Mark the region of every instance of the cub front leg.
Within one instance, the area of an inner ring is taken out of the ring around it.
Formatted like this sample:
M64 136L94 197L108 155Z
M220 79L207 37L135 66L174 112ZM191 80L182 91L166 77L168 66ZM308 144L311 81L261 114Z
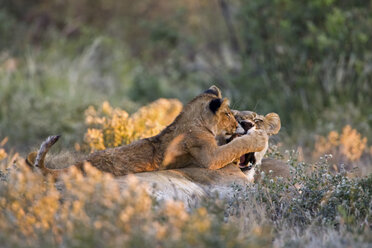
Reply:
M194 152L193 157L198 159L198 161L203 167L215 170L223 167L232 162L236 159L247 153L254 152L258 152L264 149L268 141L268 136L265 131L261 130L256 130L243 136L236 138L229 143L221 146L217 146L216 142L212 142L207 145L198 147L202 149L196 149L196 152Z

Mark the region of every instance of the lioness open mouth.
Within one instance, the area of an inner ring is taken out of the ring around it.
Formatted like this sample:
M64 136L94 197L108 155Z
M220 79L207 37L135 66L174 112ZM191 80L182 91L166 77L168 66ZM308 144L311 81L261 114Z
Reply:
M252 167L256 162L255 155L254 157L254 152L250 152L252 153L247 153L243 155L240 157L239 168L243 171L250 170ZM226 143L228 143L230 142L237 137L243 136L241 135L243 134L238 134L234 133L230 138L226 140Z
M256 159L254 155L256 153L252 152L251 153L247 153L243 155L240 157L239 168L243 171L250 170L255 163L256 163ZM226 143L232 142L231 141L236 138L244 135L248 133L249 130L253 127L254 127L254 124L250 122L243 122L245 121L238 123L243 126L241 127L244 129L244 133L235 133L230 136L226 141Z
M255 155L254 157L254 152L250 152L252 153L247 153L240 157L239 167L242 171L249 170L252 168L252 164L253 166L256 162Z

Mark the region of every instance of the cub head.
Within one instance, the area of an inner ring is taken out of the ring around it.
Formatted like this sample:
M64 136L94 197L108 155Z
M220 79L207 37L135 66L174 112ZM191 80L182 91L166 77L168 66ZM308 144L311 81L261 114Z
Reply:
M227 98L222 98L221 91L217 87L213 85L200 96L206 97L207 101L202 114L202 119L204 119L204 122L214 126L212 129L215 135L231 135L235 133L237 128L238 124L229 106L229 102Z
M281 127L281 124L279 115L275 113L270 113L264 116L250 111L241 111L233 110L234 115L240 126L244 130L243 133L246 134L255 130L264 130L269 135L273 135L278 133ZM242 170L249 170L252 166L261 164L261 161L265 154L268 148L268 142L265 147L262 151L253 153L248 153L240 157L239 166Z

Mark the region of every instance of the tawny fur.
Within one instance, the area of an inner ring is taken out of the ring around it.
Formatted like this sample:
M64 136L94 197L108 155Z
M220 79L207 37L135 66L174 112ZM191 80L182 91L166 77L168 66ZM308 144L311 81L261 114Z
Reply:
M145 188L147 192L159 200L170 200L176 198L183 201L189 205L202 198L214 193L216 193L222 198L229 198L234 192L233 185L238 185L244 187L254 182L258 182L261 180L259 172L263 171L267 177L275 179L278 177L282 177L286 179L290 178L289 166L283 162L278 160L265 158L263 159L259 170L254 171L253 180L248 179L247 174L242 172L236 164L232 163L218 170L212 170L201 168L189 168L140 173L114 178L123 191L128 187L129 177L135 178L138 182L138 185Z
M129 176L138 180L138 184L144 186L150 194L160 200L164 200L178 198L188 204L195 202L195 200L208 195L216 191L222 197L227 197L233 193L232 184L243 186L261 180L260 172L264 172L267 177L271 178L282 177L286 179L290 179L290 167L285 163L278 160L268 158L257 161L259 165L243 173L236 163L231 163L221 169L213 170L202 168L188 168L150 172L134 174ZM253 123L252 129L264 131L268 134L272 135L277 133L280 129L280 119L278 115L272 112L264 117L253 112L243 111L233 111L237 120L242 124L245 120ZM127 188L128 176L115 178L123 189ZM226 143L226 136L218 136L219 142L223 144ZM268 147L268 140L265 146Z
M196 167L216 170L230 163L236 158L241 156L246 153L260 151L265 148L268 138L266 132L259 130L235 139L231 142L222 146L218 146L215 136L234 133L238 125L228 105L227 99L222 100L220 91L216 86L212 86L209 90L199 95L186 105L174 122L167 127L159 134L153 137L137 141L127 145L96 152L89 154L84 161L79 162L74 165L82 170L84 162L88 162L93 166L102 171L110 173L116 176L120 176L134 173L145 172L168 169L176 169L188 167ZM43 158L36 165L42 170L44 174L51 174L57 177L59 173L66 171L51 169L46 167ZM29 164L34 164L32 159L34 155L30 154L27 160ZM174 155L167 154L169 146L171 151ZM39 156L45 158L46 153ZM212 105L214 109L211 108L212 103L220 103ZM170 159L169 160L169 156L174 156Z

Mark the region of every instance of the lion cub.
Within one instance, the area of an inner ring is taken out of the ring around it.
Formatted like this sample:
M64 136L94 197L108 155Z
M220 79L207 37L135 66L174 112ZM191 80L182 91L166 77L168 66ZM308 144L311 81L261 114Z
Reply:
M258 152L265 149L268 138L264 130L253 131L246 135L237 138L226 144L218 146L215 138L220 135L230 135L236 132L238 124L229 108L227 99L222 99L221 91L216 86L212 86L187 104L173 122L158 135L137 141L127 145L95 152L90 154L82 161L73 165L83 171L85 161L100 170L118 176L134 173L170 169L176 169L194 166L216 170L230 163L236 158L251 152ZM31 165L40 168L43 173L57 176L67 169L49 169L44 162L46 154L52 145L58 140L59 136L50 136L41 146L37 153L30 153L26 161Z

